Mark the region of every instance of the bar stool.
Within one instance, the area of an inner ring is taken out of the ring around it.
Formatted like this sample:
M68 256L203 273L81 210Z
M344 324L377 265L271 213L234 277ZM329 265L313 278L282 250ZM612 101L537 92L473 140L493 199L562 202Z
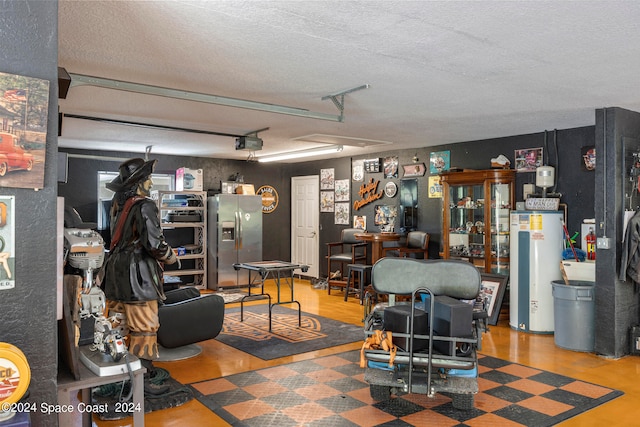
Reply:
M348 264L347 269L347 282L345 290L344 301L347 301L348 296L349 292L349 288L352 282L352 274L353 276L353 290L355 288L356 275L358 280L359 296L360 304L363 304L364 296L364 290L365 286L369 283L369 279L372 268L372 265L360 264Z

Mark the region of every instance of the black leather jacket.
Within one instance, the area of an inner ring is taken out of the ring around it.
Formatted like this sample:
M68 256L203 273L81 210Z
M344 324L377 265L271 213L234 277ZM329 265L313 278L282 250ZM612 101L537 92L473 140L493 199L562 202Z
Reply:
M173 254L170 246L165 240L160 224L158 210L155 202L148 198L144 198L133 205L124 224L121 237L115 247L111 249L106 261L102 286L108 300L127 302L159 300L164 300L162 269L160 262L171 258ZM116 225L122 210L111 220L111 230L112 238L116 231Z
M629 221L626 229L621 260L621 264L618 278L623 281L630 279L636 283L640 283L640 213L636 213Z

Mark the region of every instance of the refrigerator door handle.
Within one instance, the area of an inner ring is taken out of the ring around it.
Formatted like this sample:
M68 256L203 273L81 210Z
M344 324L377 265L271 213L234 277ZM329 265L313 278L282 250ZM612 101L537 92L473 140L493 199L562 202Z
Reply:
M238 249L242 249L243 245L243 234L242 215L241 217L242 213L241 211L236 211L236 216L238 220L238 226L237 230L238 242Z
M234 249L237 250L239 249L239 240L240 242L239 233L240 229L239 222L239 215L237 211L235 211L234 214L235 223L234 244Z

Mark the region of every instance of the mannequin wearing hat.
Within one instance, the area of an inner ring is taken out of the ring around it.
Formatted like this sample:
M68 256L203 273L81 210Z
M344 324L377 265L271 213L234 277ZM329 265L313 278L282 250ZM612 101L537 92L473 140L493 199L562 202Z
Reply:
M112 239L109 256L105 264L102 286L106 296L110 319L113 316L121 321L122 335L128 337L129 352L137 356L150 373L154 370L151 361L159 357L156 333L159 327L158 312L158 302L164 300L162 264L172 264L178 261L174 252L165 240L160 223L158 209L155 202L149 198L152 183L151 176L157 160L146 161L137 157L127 161L120 165L118 177L106 186L116 193L113 198L111 214L111 234ZM145 382L145 392L150 385Z

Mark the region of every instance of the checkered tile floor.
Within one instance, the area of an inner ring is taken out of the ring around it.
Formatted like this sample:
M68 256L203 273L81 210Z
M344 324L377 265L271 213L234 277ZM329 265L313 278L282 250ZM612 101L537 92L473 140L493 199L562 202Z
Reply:
M359 367L359 351L354 351L240 374L223 378L192 384L197 398L218 415L234 426L311 426L375 426L382 425L405 426L550 426L622 395L619 391L486 356L479 356L479 392L475 397L475 408L469 411L458 410L452 407L450 398L439 394L434 398L413 394L407 395L377 404L370 398L368 385L364 380L364 370Z

